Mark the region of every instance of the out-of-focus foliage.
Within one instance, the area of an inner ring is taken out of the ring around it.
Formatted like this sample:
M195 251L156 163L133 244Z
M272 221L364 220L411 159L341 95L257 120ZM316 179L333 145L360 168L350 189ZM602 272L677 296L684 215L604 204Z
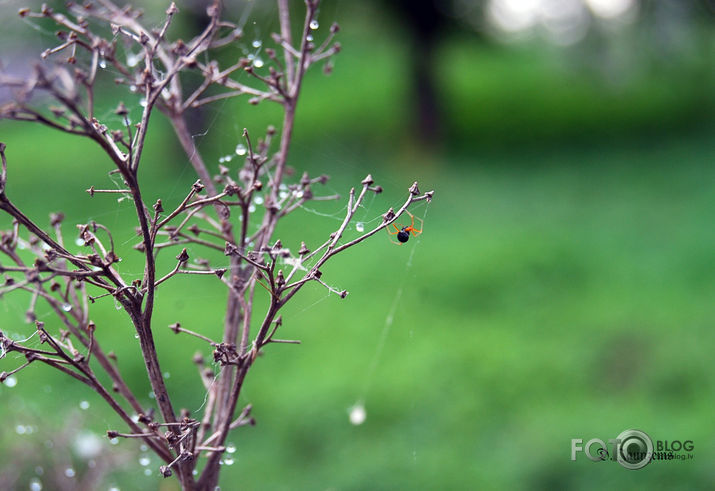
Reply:
M659 18L654 3L638 3L638 16L622 24L605 23L590 11L592 26L577 42L558 47L541 36L540 20L508 42L496 39L498 25L474 34L470 15L488 23L498 5L445 23L432 54L442 133L428 145L415 136L416 110L408 31L400 14L377 3L325 2L321 26L339 20L343 47L330 78L314 72L306 82L291 155L294 168L331 174L330 188L343 194L370 171L386 191L363 211L367 222L401 199L413 180L436 190L434 203L416 209L425 222L424 234L400 248L379 235L323 271L325 281L352 292L344 301L317 287L302 293L285 317L285 337L302 339L302 346L271 346L252 374L241 402L253 404L257 427L238 430L231 440L237 449L223 475L223 489L434 489L593 489L605 486L705 489L712 481L711 411L715 381L711 367L715 285L713 212L715 193L712 84L712 17ZM99 460L77 441L67 446L61 428L74 417L98 435L121 426L96 396L63 375L33 366L17 374L15 387L0 386L0 462L14 462L12 455L35 456L13 466L24 488L35 478L49 486L85 476ZM66 211L68 224L97 220L125 232L114 239L124 247L123 263L131 272L134 237L131 205L83 193L90 185L107 184L108 167L91 145L38 128L2 122L0 130L10 161L8 192L36 218L57 210ZM225 292L209 279L189 302L180 293L189 280L179 278L159 293L155 324L162 365L179 405L195 411L205 401L195 372L178 370L196 350L209 350L197 340L180 338L162 327L176 321L211 335L219 332ZM569 461L571 438L614 438L626 428L640 428L659 440L694 440L694 461L657 463L629 472L613 462ZM143 170L149 201L178 202L194 178L165 123L155 120ZM277 113L239 101L221 104L201 116L199 142L214 162L234 149L243 127L263 129ZM96 304L97 331L114 350L133 387L150 392L130 325L108 300ZM305 211L288 219L278 235L288 247L319 242L337 219ZM119 459L100 489L155 487L157 461L144 468L140 449L133 460ZM0 329L23 338L33 333L23 316L29 298L11 294L0 299ZM234 7L237 20L246 12L246 47L255 38L269 43L271 12ZM46 43L49 34L30 26L1 57L32 54L17 47ZM368 417L362 426L350 426L347 410L363 396ZM396 299L393 322L376 359L382 331ZM339 217L340 205L327 204L310 210ZM116 104L114 89L107 86L107 115ZM20 360L2 359L0 370L12 369ZM101 452L118 450L102 438ZM58 460L58 445L68 457Z

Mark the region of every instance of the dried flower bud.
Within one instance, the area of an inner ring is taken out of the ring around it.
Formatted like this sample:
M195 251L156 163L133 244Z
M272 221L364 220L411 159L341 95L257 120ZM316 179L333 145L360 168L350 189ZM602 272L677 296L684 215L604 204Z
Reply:
M175 334L179 334L181 332L180 329L181 326L179 322L171 324L170 323L169 327Z
M153 206L155 213L160 213L164 212L164 211L161 199L157 199L156 203Z
M120 101L114 113L120 116L125 116L129 114L129 112L127 108L124 103Z
M107 437L110 439L118 438L119 434L117 431L113 430L108 430L107 433Z
M330 27L330 32L334 34L338 32L339 32L340 28L339 24L336 22L334 22Z
M409 189L409 192L413 195L415 196L420 194L419 188L418 187L418 183L415 181Z
M176 256L177 261L179 261L179 263L184 263L188 261L189 257L189 255L186 249L187 248L183 248L180 254Z
M371 185L374 183L374 180L371 174L369 174L360 182L364 185L370 186Z
M204 189L204 185L202 183L200 179L196 181L192 186L195 192L197 192L197 193L203 190Z
M305 256L303 255L309 254L310 250L307 247L304 241L302 241L301 244L301 246L298 252L300 256Z

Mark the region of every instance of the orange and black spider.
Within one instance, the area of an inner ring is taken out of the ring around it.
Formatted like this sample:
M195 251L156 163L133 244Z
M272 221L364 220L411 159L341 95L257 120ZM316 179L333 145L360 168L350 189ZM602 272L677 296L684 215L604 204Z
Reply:
M414 217L410 212L405 210L405 211L411 218L411 225L407 226L403 226L402 224L396 225L394 223L386 227L388 234L392 235L396 235L399 242L391 241L396 244L401 245L409 240L411 232L415 236L422 234L423 225L423 221L420 217ZM420 229L415 228L415 218L420 221ZM391 227L394 227L395 232L391 232Z

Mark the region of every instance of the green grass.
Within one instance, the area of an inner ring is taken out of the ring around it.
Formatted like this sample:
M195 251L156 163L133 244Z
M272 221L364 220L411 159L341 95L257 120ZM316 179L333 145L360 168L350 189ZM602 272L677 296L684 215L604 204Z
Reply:
M244 489L487 488L595 488L607 483L638 488L655 485L705 487L710 480L710 416L714 380L708 364L713 344L712 324L715 271L712 261L713 148L705 137L694 135L690 139L659 142L647 148L589 148L547 154L519 167L503 165L492 155L486 165L470 165L479 155L451 155L452 167L413 167L423 189L435 188L435 202L415 209L425 220L424 235L399 248L380 235L325 268L325 281L351 292L345 301L312 285L286 310L283 337L302 339L302 346L272 346L251 373L240 403L253 403L257 426L238 431L229 439L238 445L235 464L224 469L223 484L228 488L239 482ZM188 360L196 350L209 351L197 341L177 337L164 327L175 320L217 337L225 293L217 282L180 279L159 292L155 323L162 368L172 374L167 381L180 406L196 411L204 397ZM78 384L38 367L21 374L17 388L2 388L2 415L9 427L28 423L50 431L87 399L91 404L82 421L97 432L122 427L95 396L86 394ZM568 460L571 438L611 438L631 426L643 429L656 439L694 439L696 460L684 463L653 464L640 472L629 472L615 465ZM130 326L110 301L99 302L94 317L101 341L115 350L131 384L141 395L149 392ZM338 222L301 211L285 223L278 236L288 245L314 244ZM374 173L387 190L365 211L370 219L401 199L409 183L403 175L382 171ZM57 207L78 216L90 205L82 184L58 177ZM363 173L363 162L345 159L330 188L344 192ZM30 333L20 321L24 302L4 298L3 326L11 332ZM372 377L367 376L385 320L401 287L394 320ZM357 428L348 423L347 410L362 394L367 383L367 423ZM126 488L152 483L131 463L111 478ZM155 170L156 194L180 199L168 166ZM115 227L128 228L132 209L109 201L104 212ZM0 448L11 450L27 440L42 448L42 440L3 431ZM308 167L332 166L329 157L317 161L307 154ZM324 205L323 212L337 211L338 205ZM133 251L125 252L129 272ZM14 133L8 143L25 138ZM45 203L35 203L36 216Z
M386 192L370 201L360 220L370 221L402 201L415 178L422 190L435 189L435 202L414 208L425 221L424 234L400 248L380 234L325 266L324 280L351 293L344 301L315 284L305 288L285 310L281 337L302 339L302 346L271 345L249 375L240 404L253 403L257 426L236 431L229 440L237 445L234 464L223 469L223 489L560 489L633 488L706 489L712 482L714 384L712 365L715 280L713 212L715 174L710 79L669 72L614 90L592 84L592 77L563 70L549 53L515 49L493 50L450 39L437 61L448 127L447 152L426 151L409 137L409 96L405 44L390 24L367 13L359 35L341 32L344 49L330 78L312 72L306 82L289 163L297 169L332 175L325 194L345 193L371 171ZM8 144L9 195L38 222L46 224L48 211L64 210L69 244L75 238L74 224L95 220L113 228L127 278L142 276L131 203L84 192L88 187L115 187L105 174L110 169L92 144L3 122L1 140ZM73 451L72 430L75 423L99 434L123 427L98 398L67 377L33 365L19 374L17 387L0 386L0 481L18 471L24 487L42 465L47 489L52 488L52 471L72 465L83 475L88 465ZM196 339L175 336L166 326L176 321L217 339L227 292L216 279L178 277L158 290L154 324L161 364L177 406L197 412L205 396L190 360L198 349L209 356L209 349ZM634 426L661 440L695 440L695 461L654 464L632 473L614 464L569 459L571 438L612 438ZM141 174L147 203L161 197L166 210L180 201L195 178L165 123L154 120ZM203 122L209 133L196 139L211 165L234 148L244 127L258 135L279 112L240 101L220 105ZM102 345L115 351L128 383L148 406L150 391L131 325L110 299L102 299L91 313ZM278 236L287 247L318 244L338 225L337 219L299 211L282 222ZM154 489L158 476L143 476L135 444L124 442L105 451L122 457L100 488ZM30 298L10 294L0 300L0 330L21 338L34 330L22 320ZM364 396L368 418L359 428L348 424L348 409ZM394 322L376 359L380 335L394 304ZM323 214L341 214L341 204L325 203L310 206ZM0 362L0 370L10 370L22 362L11 356ZM50 330L58 327L44 309L39 312ZM167 272L174 264L168 253L159 264ZM176 489L175 480L165 480L161 489ZM107 117L115 102L97 111ZM0 228L7 229L10 221L2 215ZM188 248L192 258L206 253Z

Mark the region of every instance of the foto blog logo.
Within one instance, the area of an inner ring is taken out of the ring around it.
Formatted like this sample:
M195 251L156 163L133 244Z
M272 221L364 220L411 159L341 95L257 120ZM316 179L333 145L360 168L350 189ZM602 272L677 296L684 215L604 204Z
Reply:
M597 462L611 459L616 461L624 467L631 470L636 470L646 466L651 461L653 453L653 443L651 439L645 432L634 429L622 431L617 438L607 440L613 454L609 454L607 445L603 440L596 438L591 439L583 445L583 439L572 439L571 448L571 461L576 460L576 454L582 450L591 461Z

